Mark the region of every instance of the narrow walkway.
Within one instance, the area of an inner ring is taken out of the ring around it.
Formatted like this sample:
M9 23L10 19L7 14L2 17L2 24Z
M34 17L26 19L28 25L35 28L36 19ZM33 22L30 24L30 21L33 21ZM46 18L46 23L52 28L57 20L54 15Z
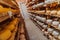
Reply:
M24 4L20 3L20 7L22 11L21 12L25 22L26 26L26 28L28 32L30 39L31 40L48 40L44 35L43 37L43 32L41 31L40 30L32 21L32 20L29 19L28 13L26 9L26 6Z

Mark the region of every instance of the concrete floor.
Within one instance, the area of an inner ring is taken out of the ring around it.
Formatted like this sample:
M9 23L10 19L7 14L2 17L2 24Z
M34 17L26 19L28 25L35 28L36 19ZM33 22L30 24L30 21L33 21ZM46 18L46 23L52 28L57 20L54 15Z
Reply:
M20 3L19 7L20 6L21 13L23 17L25 22L26 28L27 29L30 40L48 40L43 34L43 32L31 21L33 20L30 20L26 7L24 4Z

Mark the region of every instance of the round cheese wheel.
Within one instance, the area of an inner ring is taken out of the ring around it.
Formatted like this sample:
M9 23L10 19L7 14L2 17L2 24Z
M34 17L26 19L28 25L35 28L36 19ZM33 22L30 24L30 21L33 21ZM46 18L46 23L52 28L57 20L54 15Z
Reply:
M47 19L42 17L41 21L45 22L46 20Z
M43 23L39 24L42 26L45 24Z
M41 26L45 29L47 29L48 26L46 25Z
M22 34L20 35L20 39L22 39L26 37L24 36L26 35Z
M11 31L9 30L4 30L4 31L0 33L0 40L7 40L11 35Z
M51 24L52 22L52 20L51 19L47 19L46 22L47 24Z
M59 33L58 31L53 31L52 35L56 37L58 37Z
M37 19L41 20L42 18L40 16L36 16Z
M50 33L52 33L54 29L50 28L49 27L47 31Z
M52 24L54 26L58 26L59 24L59 22L57 21L53 21Z

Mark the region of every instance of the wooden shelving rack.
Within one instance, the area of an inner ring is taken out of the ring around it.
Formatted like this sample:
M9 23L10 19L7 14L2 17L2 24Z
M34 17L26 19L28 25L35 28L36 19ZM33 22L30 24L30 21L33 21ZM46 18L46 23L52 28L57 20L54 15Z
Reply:
M54 31L58 31L59 34L60 35L60 29L57 28L58 26L53 26L52 23L50 24L45 22L49 19L53 20L52 22L54 21L58 21L60 25L60 21L59 20L60 20L60 15L58 14L58 11L60 11L60 6L59 6L60 4L58 4L58 2L52 2L52 3L50 3L48 2L48 3L45 3L46 2L41 0L41 2L37 2L40 1L40 0L37 1L35 0L34 2L36 2L36 4L35 3L33 3L34 5L30 4L29 3L33 2L33 1L29 1L27 5L31 5L31 6L27 6L28 12L31 13L29 14L30 15L30 17L32 20L35 21L35 23L37 23L38 25L40 25L39 27L40 27L41 30L44 30L43 32L44 32L44 33L47 36L47 38L49 37L50 40L54 40L55 39L55 40L60 40L60 38L56 37L54 35L52 35L52 33L49 33L47 30L48 30L48 28L51 28L54 29ZM42 25L41 27L41 22L42 24L47 25L47 28L45 29L42 26L44 26ZM40 18L45 18L47 20L44 22ZM57 11L55 15L54 12L51 14L51 11L54 11L54 10ZM38 16L38 18L35 17ZM54 19L57 19L57 20L54 20ZM39 24L40 23L40 24Z

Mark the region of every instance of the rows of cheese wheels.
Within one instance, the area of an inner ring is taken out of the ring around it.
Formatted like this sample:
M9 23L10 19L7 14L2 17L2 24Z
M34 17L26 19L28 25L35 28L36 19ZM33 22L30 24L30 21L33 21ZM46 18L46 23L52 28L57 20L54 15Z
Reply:
M13 20L7 25L5 27L1 32L0 30L0 40L7 40L11 37L14 30L14 28L15 30L17 26L16 26L18 23L18 18L16 18Z
M20 33L20 40L26 40L25 31L23 23L21 26Z
M7 13L8 11L12 11L14 13L19 10L8 8L6 8L0 5L0 13Z

